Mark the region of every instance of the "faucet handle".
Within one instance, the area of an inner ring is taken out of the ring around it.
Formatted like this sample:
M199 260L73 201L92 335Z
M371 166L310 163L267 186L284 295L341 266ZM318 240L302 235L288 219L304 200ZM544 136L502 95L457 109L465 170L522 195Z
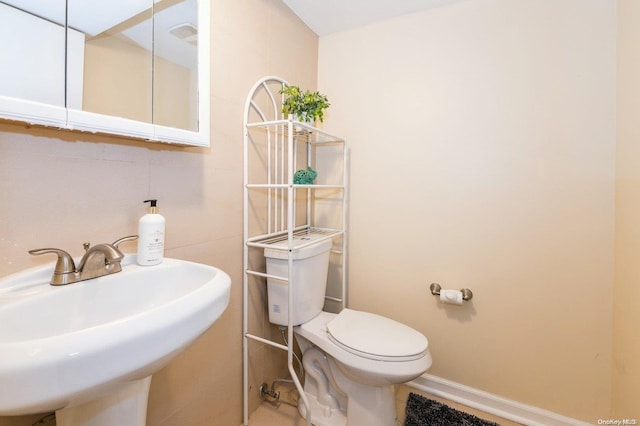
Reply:
M138 239L138 235L131 235L119 239L115 241L115 242L111 244L116 248L118 248L120 244L125 242L132 241Z
M74 261L70 254L63 250L54 248L44 248L38 249L29 250L29 254L34 255L39 255L46 254L50 253L57 254L58 258L55 267L54 274L63 274L72 273L76 271L76 269Z

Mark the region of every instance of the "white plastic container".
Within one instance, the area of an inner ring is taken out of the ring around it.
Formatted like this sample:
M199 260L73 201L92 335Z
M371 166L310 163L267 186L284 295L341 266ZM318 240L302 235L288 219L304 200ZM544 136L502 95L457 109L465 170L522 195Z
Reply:
M326 289L330 252L332 244L331 240L325 240L293 251L293 268L291 285L294 300L293 325L303 324L311 319L321 312L324 305ZM269 322L278 325L288 325L288 282L275 279L267 278L267 286L269 310ZM289 277L288 268L288 242L285 240L263 250L266 261L267 274L285 278ZM309 238L313 241L314 235L306 236L300 237L294 237L294 246L309 242Z
M146 266L156 265L162 263L164 255L165 231L166 220L163 216L157 213L157 200L153 199L143 201L150 204L147 213L139 219L138 236L137 262L139 265Z

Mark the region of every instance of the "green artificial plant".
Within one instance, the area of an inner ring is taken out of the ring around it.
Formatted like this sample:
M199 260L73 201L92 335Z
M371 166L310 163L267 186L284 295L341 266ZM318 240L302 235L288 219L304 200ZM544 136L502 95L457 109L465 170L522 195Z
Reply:
M280 90L280 93L285 95L282 107L282 113L287 117L289 114L296 115L298 121L314 123L318 118L323 123L324 112L330 105L326 96L318 92L312 92L308 90L303 92L298 86L287 86Z

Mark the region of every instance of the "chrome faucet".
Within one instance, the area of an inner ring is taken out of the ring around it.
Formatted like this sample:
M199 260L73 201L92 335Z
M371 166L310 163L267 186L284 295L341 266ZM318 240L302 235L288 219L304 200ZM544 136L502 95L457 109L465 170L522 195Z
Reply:
M119 245L124 242L136 240L139 236L133 235L119 239L111 244L104 243L92 246L88 243L83 244L85 252L77 268L71 255L64 250L53 248L46 248L30 250L29 253L33 255L39 255L51 253L56 254L58 257L52 278L50 284L55 286L70 284L122 271L121 262L125 255L119 249Z

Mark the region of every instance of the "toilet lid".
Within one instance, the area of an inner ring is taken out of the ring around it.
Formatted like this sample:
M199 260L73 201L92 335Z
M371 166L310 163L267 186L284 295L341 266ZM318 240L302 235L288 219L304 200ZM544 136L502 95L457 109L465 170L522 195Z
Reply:
M395 361L403 361L417 359L425 355L428 347L428 342L425 336L408 326L385 317L370 313L348 309L344 309L326 325L329 338L339 346L348 351L367 358L372 359Z

